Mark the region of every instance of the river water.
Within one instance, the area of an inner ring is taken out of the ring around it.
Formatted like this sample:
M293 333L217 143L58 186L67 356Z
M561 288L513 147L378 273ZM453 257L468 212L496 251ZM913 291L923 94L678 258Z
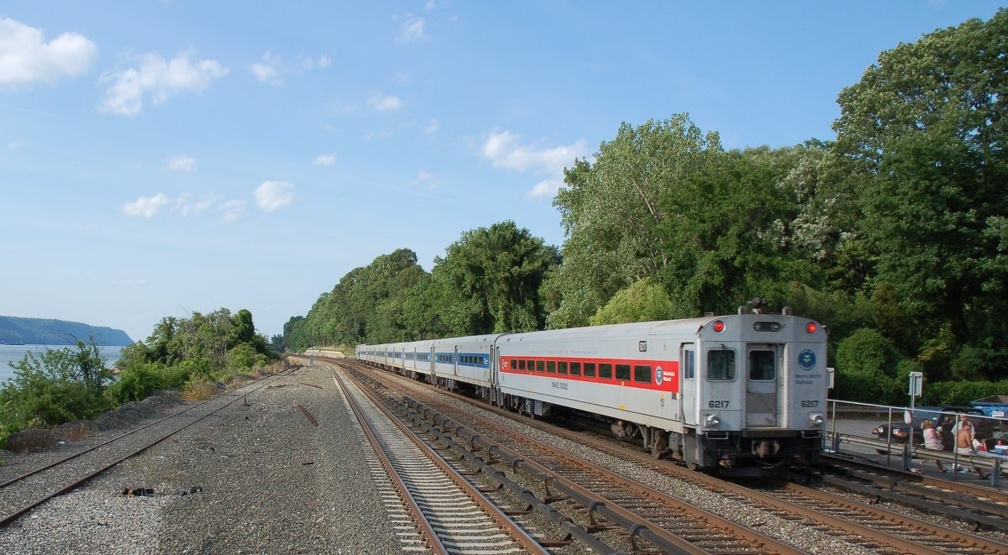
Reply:
M52 346L40 345L12 345L0 344L0 385L14 375L14 369L10 367L9 363L17 363L21 361L28 352L40 354L49 349L57 350L69 347L76 351L76 346L56 345ZM107 366L111 367L121 354L122 346L99 346L101 355L105 360Z

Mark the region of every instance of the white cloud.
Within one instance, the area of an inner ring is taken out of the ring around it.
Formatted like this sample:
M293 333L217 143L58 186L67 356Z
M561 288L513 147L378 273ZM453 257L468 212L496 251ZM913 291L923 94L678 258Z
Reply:
M194 198L192 194L186 192L174 197L170 197L162 193L151 196L141 197L134 201L125 203L121 208L121 212L127 216L138 218L150 218L156 215L163 209L182 218L199 217L205 214L220 214L221 221L228 224L233 223L239 219L245 212L247 205L247 201L236 199L227 199L217 194L205 194Z
M493 167L505 169L521 173L529 173L548 176L537 184L525 195L530 198L553 197L563 184L563 168L573 165L574 159L587 155L587 150L583 141L579 141L573 144L549 148L538 145L526 145L521 143L521 136L499 129L488 134L483 143L480 154L490 161Z
M302 68L308 70L323 69L330 66L332 62L331 58L327 55L322 55L317 58L308 58L306 57L302 58L301 63Z
M429 42L430 38L425 31L425 18L413 16L409 18L403 23L398 40L402 42Z
M316 58L305 56L300 56L295 64L286 63L282 57L267 51L262 57L260 62L251 64L250 69L257 79L261 82L273 85L280 85L284 83L283 76L292 74L296 75L304 72L323 69L330 66L333 60L327 55L321 55Z
M188 193L183 193L172 202L173 210L183 217L193 216L197 217L212 209L221 202L222 196L214 194L205 194L194 200L190 200L192 196Z
M279 74L282 62L279 56L274 56L270 51L263 54L261 62L252 64L251 70L259 81L275 85L281 85L282 81Z
M64 33L45 43L41 31L9 18L0 18L0 86L12 86L25 85L40 81L48 83L54 83L64 76L77 76L85 73L91 66L97 56L97 47L94 42L77 33Z
M416 177L411 183L413 185L426 185L429 190L433 190L437 188L439 183L438 175L436 173L426 170L421 170Z
M169 203L168 197L161 192L156 195L148 197L141 197L134 201L126 203L121 207L121 211L129 217L148 218L152 217L164 206Z
M430 119L424 127L424 133L429 135L434 134L439 130L440 124L438 119Z
M325 154L321 154L316 157L311 165L320 166L330 166L334 164L338 156L334 153L327 153Z
M267 212L272 212L293 203L294 199L294 185L288 182L276 181L266 181L255 190L254 195L257 205L263 210Z
M191 62L189 53L184 53L168 61L158 55L150 54L143 56L139 67L105 74L102 79L103 82L110 82L100 109L104 113L129 116L137 115L143 107L145 95L156 105L166 102L169 97L184 92L201 92L207 89L213 81L226 75L229 71L218 62L213 60L202 60Z
M229 224L239 220L246 208L246 202L238 199L230 199L224 201L220 204L220 208L223 213L222 222Z
M526 192L525 197L530 199L545 198L551 198L555 197L560 188L565 184L562 178L557 178L555 179L547 179L539 182L530 190Z
M166 167L171 171L184 172L194 171L197 165L195 159L186 155L176 155L165 160Z
M371 106L373 110L381 112L398 110L402 105L401 99L393 95L384 95L381 93L373 93L368 100L368 104Z

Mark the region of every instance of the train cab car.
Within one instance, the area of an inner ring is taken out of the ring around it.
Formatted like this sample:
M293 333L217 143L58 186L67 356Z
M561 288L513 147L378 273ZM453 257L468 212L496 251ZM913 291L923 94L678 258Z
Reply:
M786 472L789 465L817 463L821 447L826 394L826 333L816 322L788 315L740 314L728 316L605 326L505 335L498 339L500 403L529 415L544 415L558 405L604 418L618 436L638 440L657 457L667 455L684 461L688 466L718 469L723 475L758 476Z
M706 468L720 468L724 475L761 476L787 472L790 465L802 466L818 464L821 453L825 420L827 385L826 353L827 333L820 323L788 314L741 314L712 318L697 328L695 342L681 345L682 375L681 379L684 458Z
M605 420L619 437L641 438L647 448L655 445L659 430L680 429L682 408L680 404L679 345L690 340L689 330L693 326L684 326L679 322L670 321L599 326L513 334L501 337L498 342L501 405L534 416L548 415L556 406L573 409Z

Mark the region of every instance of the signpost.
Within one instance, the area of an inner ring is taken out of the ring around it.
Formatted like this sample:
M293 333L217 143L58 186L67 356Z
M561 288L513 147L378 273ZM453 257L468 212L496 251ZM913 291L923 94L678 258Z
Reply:
M911 457L914 441L913 413L915 405L915 399L922 395L922 383L923 379L922 372L917 371L909 373L908 394L910 398L909 406L910 410L906 413L905 422L910 425L910 429L908 441L904 453L904 470L911 470Z

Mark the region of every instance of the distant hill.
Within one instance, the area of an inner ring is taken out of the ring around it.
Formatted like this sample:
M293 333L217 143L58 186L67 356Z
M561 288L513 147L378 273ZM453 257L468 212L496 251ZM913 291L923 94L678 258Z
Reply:
M12 317L0 316L0 344L38 344L50 346L59 345L74 345L78 339L88 344L93 339L94 343L101 346L125 346L134 343L124 331L107 327L98 327L76 322L48 319Z

